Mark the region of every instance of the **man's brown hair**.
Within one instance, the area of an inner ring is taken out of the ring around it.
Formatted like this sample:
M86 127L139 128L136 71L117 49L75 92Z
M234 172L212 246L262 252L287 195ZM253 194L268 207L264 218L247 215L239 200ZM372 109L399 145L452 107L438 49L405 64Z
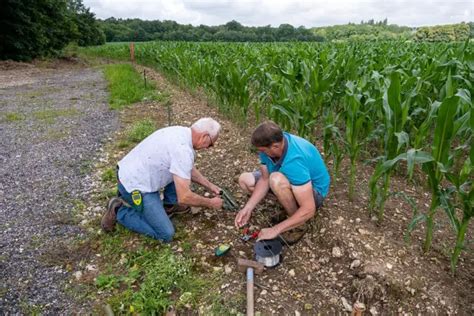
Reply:
M267 121L262 123L256 128L252 134L251 141L252 145L256 147L268 147L275 143L281 142L283 139L283 133L281 129L277 124L272 121Z

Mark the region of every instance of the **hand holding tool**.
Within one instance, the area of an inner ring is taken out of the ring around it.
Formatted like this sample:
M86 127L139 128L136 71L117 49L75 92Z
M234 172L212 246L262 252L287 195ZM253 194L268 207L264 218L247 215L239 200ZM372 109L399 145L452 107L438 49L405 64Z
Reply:
M239 207L239 205L235 200L231 193L227 189L223 188L222 188L219 194L222 198L223 198L224 202L223 208L226 210L235 211L237 211Z

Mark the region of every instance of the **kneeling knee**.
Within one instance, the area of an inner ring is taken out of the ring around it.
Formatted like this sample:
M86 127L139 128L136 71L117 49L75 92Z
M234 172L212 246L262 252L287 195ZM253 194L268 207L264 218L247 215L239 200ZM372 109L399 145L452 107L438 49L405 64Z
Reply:
M246 191L250 191L251 189L255 184L255 179L252 173L251 173L246 172L241 174L238 181L241 188Z
M166 243L171 242L175 234L175 230L174 227L171 226L171 227L167 229L164 231L161 239Z
M285 188L290 187L288 179L287 179L283 173L279 172L274 172L270 174L270 179L269 177L270 183L270 188L274 191L281 188Z

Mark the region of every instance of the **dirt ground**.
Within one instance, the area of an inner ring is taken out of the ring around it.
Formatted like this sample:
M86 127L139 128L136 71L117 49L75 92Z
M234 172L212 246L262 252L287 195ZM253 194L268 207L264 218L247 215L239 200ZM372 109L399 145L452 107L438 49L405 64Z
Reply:
M281 264L256 277L256 310L264 315L304 315L349 313L355 301L364 302L367 314L449 314L470 315L474 314L474 254L472 250L473 223L469 228L465 250L460 257L456 276L452 277L449 266L449 256L454 240L452 230L444 214L439 210L432 251L424 256L420 250L424 235L424 226L419 226L411 236L411 243L404 242L405 231L414 211L402 197L391 196L387 203L384 221L380 224L369 216L367 183L372 171L370 166L360 163L358 167L357 192L354 202L348 200L346 180L349 171L343 163L340 179L332 179L329 195L323 207L311 222L309 232L296 245L284 247ZM196 163L201 172L217 185L228 188L242 206L247 198L236 183L240 173L254 170L258 165L258 158L250 149L249 141L254 122L242 127L220 114L200 92L186 92L151 69L146 68L146 73L158 83L158 89L171 95L171 124L188 126L198 118L208 116L217 119L223 126L221 136L213 148L197 152ZM245 312L245 275L236 269L236 258L253 259L253 242L242 243L239 232L233 225L235 213L228 211L215 211L194 207L191 213L177 216L173 220L178 228L186 231L189 237L184 241L178 239L171 244L175 252L183 252L184 242L192 244L191 251L203 276L217 272L222 272L221 283L216 284L223 298L239 302L229 313ZM152 118L160 128L169 125L168 111L162 104L147 102L124 110L120 115L120 122L122 126L137 119ZM403 175L393 176L391 192L403 191L416 201L420 212L425 211L429 204L429 192L423 188L423 178L418 178L416 184L408 184ZM254 213L250 223L256 228L268 227L271 216L280 209L277 203L267 199ZM13 71L11 65L3 64L1 70L29 85L32 77L43 71L40 67L27 65ZM103 205L89 205L85 210L80 225L98 230ZM109 156L104 150L98 160L104 164L114 163L125 155L126 151L118 151ZM218 258L214 256L214 249L221 243L231 243L232 249L228 255ZM96 268L92 262L84 268L83 277L96 272ZM88 180L90 192L98 189L100 181ZM2 88L8 88L10 80L2 80ZM324 155L321 141L316 141L317 148ZM328 168L332 170L332 161L327 160ZM70 279L78 279L77 275L69 274ZM143 67L137 66L138 70L143 73ZM199 312L190 310L189 315Z
M411 236L411 243L404 242L405 231L412 218L413 210L405 200L394 195L387 202L385 220L380 224L369 216L367 183L372 171L371 167L361 163L358 167L357 192L354 202L348 200L346 183L347 169L343 164L340 178L332 181L330 192L323 207L311 222L309 231L300 242L290 247L284 246L281 264L256 277L256 310L263 314L304 315L350 312L355 301L364 302L366 311L372 315L393 313L408 314L456 314L465 315L474 313L474 256L472 250L472 223L467 238L467 250L462 254L455 277L451 276L448 259L454 240L452 231L442 211L438 213L433 249L426 255L422 255L421 246L424 236L424 229L421 225ZM224 126L221 135L214 148L197 153L196 163L201 172L217 185L228 188L243 207L246 197L237 184L238 176L243 172L254 170L258 165L257 156L250 151L249 139L254 123L242 127L220 114L200 92L188 92L169 82L154 70L146 68L147 75L158 83L158 89L171 94L171 125L190 125L199 118L209 116L218 120ZM239 238L239 231L233 226L235 213L228 211L215 211L193 207L192 213L176 217L174 221L191 236L193 254L203 274L214 271L222 271L223 275L220 291L224 298L242 297L241 305L236 307L237 312L245 312L245 275L237 271L235 258L253 259L253 242L244 243ZM423 179L419 178L417 184L408 185L402 174L392 180L392 192L403 191L416 201L420 211L425 211L430 203L428 191L423 188ZM161 126L168 126L168 113L162 105L144 104L125 111L122 117L123 121L139 118L152 118ZM270 216L281 208L274 202L267 199L254 213L251 222L255 229L269 226ZM232 250L228 256L218 258L214 257L214 249L221 243L232 244ZM127 153L118 151L110 160L117 161ZM177 252L184 251L179 240L173 247ZM324 156L321 142L317 141L316 145ZM330 170L333 164L330 159L327 163ZM143 67L137 66L138 70L143 74Z

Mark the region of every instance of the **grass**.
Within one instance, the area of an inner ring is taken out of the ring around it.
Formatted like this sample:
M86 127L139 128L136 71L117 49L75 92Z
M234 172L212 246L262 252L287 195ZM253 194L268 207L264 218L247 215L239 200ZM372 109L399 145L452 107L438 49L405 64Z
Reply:
M169 245L165 245L149 238L137 235L122 227L118 227L115 234L99 235L96 241L99 245L97 250L107 262L107 266L95 279L94 286L110 298L106 302L112 307L113 311L121 314L126 313L151 314L164 312L170 305L178 309L187 309L194 308L205 300L215 300L210 296L212 280L200 277L194 270L194 263L192 258L173 252Z
M112 167L110 167L103 171L101 175L101 180L106 183L115 183L116 179L116 169Z
M145 86L143 78L130 64L112 64L104 67L104 73L107 80L110 94L109 101L110 107L113 109L120 109L128 105L138 102L148 100L159 100L163 97L155 90L155 84L148 79L146 87Z
M135 123L128 129L126 133L126 137L128 141L134 143L138 143L140 142L155 131L156 129L156 125L152 120L146 119L142 120Z
M33 114L34 118L45 121L52 124L55 120L56 118L66 116L66 117L71 116L77 115L79 113L77 109L73 108L69 108L67 109L47 109L39 111L34 112Z
M24 116L21 114L20 113L10 112L5 114L5 120L8 122L12 122L19 121L24 119Z

